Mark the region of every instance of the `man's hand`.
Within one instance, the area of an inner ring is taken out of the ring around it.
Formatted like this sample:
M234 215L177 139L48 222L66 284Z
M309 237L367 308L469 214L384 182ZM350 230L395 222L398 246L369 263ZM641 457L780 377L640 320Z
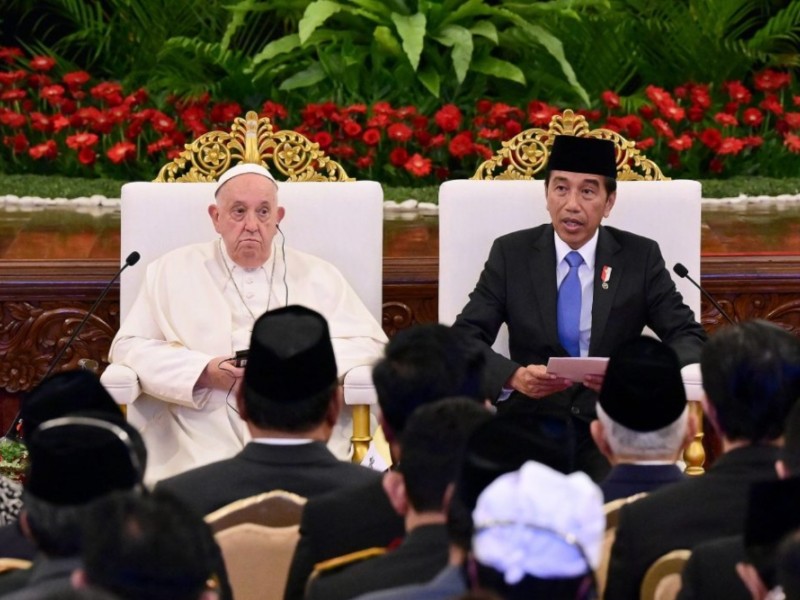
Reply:
M227 391L233 386L231 393L235 394L241 384L244 372L244 368L234 366L229 356L219 356L210 360L196 382L195 387L221 389Z
M520 367L512 376L508 383L508 386L532 398L541 398L568 388L574 383L567 379L561 378L551 373L547 373L545 365L529 365L526 367Z
M585 376L582 383L586 387L590 389L599 394L603 384L604 379L604 375L598 374L590 374Z

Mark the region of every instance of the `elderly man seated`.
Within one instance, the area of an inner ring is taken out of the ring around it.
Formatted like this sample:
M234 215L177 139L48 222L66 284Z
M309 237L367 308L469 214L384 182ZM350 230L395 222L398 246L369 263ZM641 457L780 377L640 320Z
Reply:
M246 350L255 319L266 311L290 304L304 305L322 314L328 322L340 377L356 366L372 364L381 354L386 338L379 325L335 266L318 258L286 247L279 226L286 210L278 203L278 186L269 171L260 165L241 164L222 174L208 213L220 239L179 248L150 263L139 295L112 344L109 358L136 371L144 393L131 408L147 423L142 431L151 459L146 481L152 482L238 453L250 439L246 427L236 412L235 399L244 371L233 359L237 351Z

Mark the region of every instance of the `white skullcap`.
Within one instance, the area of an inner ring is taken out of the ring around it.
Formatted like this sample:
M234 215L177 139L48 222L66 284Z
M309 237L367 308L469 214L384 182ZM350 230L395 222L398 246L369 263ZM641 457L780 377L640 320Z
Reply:
M528 461L520 470L500 476L481 493L473 514L473 519L476 533L473 539L473 552L479 562L504 574L505 581L510 585L516 584L527 575L543 579L578 577L598 567L605 526L602 491L584 472L565 475L539 463ZM581 546L590 564L588 565L578 549L567 541L570 537ZM559 534L536 528L547 528Z
M239 163L239 164L227 170L219 177L217 187L215 191L215 196L225 183L238 176L246 174L253 174L260 175L270 180L277 185L277 182L268 169L259 164L251 163Z

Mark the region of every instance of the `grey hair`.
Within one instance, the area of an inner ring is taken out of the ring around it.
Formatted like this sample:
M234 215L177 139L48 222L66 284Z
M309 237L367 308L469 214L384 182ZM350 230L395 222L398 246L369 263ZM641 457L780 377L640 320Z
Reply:
M596 407L597 417L603 426L608 444L615 456L647 460L662 459L673 455L679 452L683 443L688 423L688 404L678 418L666 427L650 432L641 432L630 429L614 421L602 408L598 402Z

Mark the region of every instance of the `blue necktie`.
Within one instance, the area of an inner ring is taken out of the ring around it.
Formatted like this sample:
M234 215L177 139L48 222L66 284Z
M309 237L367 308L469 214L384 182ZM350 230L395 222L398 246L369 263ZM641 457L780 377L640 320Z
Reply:
M571 356L580 356L580 325L581 303L581 285L578 273L580 265L584 262L582 256L575 250L566 255L565 259L570 268L558 291L557 306L557 322L559 339L562 345Z

